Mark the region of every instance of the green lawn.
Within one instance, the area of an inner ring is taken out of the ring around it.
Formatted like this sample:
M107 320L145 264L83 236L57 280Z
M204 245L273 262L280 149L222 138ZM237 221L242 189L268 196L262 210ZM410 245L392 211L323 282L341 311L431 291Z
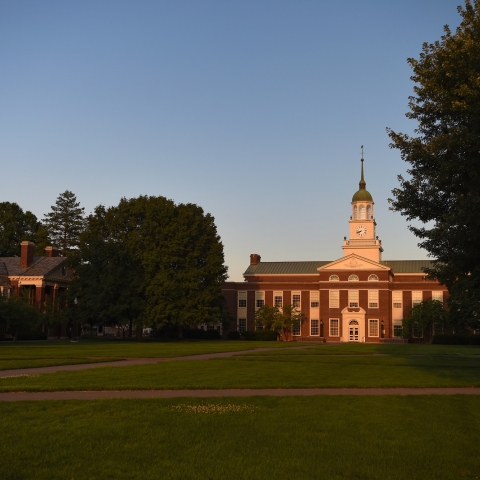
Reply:
M384 346L383 355L374 355L369 350L362 356L350 345L335 347L313 347L305 351L280 349L264 354L241 354L228 359L170 361L161 363L127 367L102 367L89 370L0 379L0 391L110 390L159 389L281 388L334 387L480 387L480 357L474 353L480 349L444 346L433 348L433 354L427 356L428 346L413 347L407 350L398 351L395 346ZM326 355L317 352L335 351L342 354Z
M480 458L478 454L478 439L480 435L480 413L478 398L469 396L371 397L310 397L205 399L69 401L2 403L2 434L0 438L0 478L6 480L29 479L90 479L183 479L213 480L260 479L354 479L383 480L442 479L446 480L471 479L480 477Z
M261 347L276 348L285 348L296 346L290 343L278 342L230 341L135 342L125 341L102 341L82 340L76 344L68 341L52 342L24 342L16 343L4 342L0 343L0 370L46 366L110 361L126 358L145 358L182 356L207 353L212 353L247 350Z

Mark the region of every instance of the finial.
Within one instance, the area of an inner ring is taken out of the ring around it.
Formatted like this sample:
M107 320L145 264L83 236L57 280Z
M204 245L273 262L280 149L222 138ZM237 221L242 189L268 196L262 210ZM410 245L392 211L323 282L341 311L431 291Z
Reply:
M364 148L362 144L361 149L361 160L363 163L364 159L364 153L363 148Z

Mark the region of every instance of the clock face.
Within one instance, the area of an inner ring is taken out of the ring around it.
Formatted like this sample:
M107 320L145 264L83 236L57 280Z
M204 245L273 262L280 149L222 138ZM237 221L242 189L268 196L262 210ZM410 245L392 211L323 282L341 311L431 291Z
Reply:
M358 236L362 237L366 235L367 233L367 227L364 225L359 225L356 229L355 231Z

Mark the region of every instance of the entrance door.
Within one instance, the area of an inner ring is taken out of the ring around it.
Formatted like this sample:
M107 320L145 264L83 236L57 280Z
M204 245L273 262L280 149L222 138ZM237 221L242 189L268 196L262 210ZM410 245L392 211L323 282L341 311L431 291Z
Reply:
M360 341L359 340L359 328L350 326L349 329L349 341L356 342Z

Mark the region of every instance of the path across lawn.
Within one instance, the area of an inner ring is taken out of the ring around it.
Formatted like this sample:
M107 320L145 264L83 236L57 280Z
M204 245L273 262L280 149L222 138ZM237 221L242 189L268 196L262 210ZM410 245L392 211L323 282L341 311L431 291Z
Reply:
M24 392L0 393L0 401L8 402L17 401L60 400L87 400L133 398L141 399L154 398L167 398L190 397L200 398L219 397L239 397L262 396L282 397L293 396L340 396L344 395L365 396L374 396L397 395L403 396L420 395L480 395L480 388L470 388L383 388L343 388L279 389L234 389L212 390L147 390L125 391L73 391L41 392Z
M60 371L75 371L108 366L118 367L127 366L131 366L171 361L194 360L205 360L219 358L226 358L245 353L260 352L276 350L276 348L268 348L258 348L251 350L246 350L227 352L200 354L186 356L153 358L128 358L124 360L118 360L95 363L91 363L51 366L47 367L34 367L30 368L6 370L0 371L0 378L33 375L47 373L54 373ZM309 346L299 346L297 347L289 347L293 349L305 349Z

